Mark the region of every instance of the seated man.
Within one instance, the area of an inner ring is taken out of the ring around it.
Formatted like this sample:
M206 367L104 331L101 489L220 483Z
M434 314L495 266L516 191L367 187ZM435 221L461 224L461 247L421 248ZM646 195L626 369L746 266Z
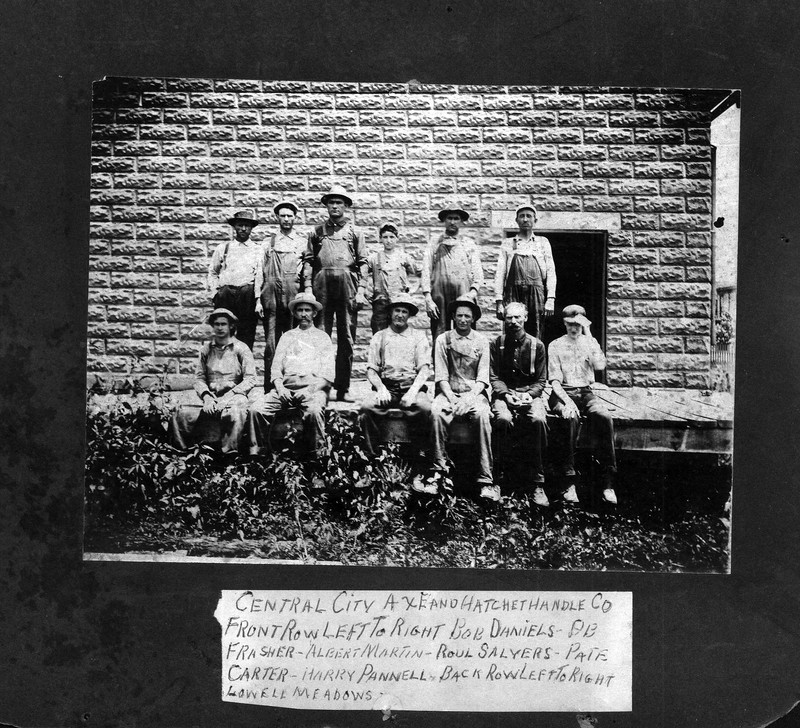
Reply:
M187 404L179 406L174 413L170 425L170 437L176 447L184 449L198 441L199 432L213 418L219 419L221 432L221 452L226 453L237 453L247 416L248 394L256 382L255 362L249 347L235 337L238 319L229 309L217 308L210 315L207 320L213 331L212 340L201 345L195 376L194 388L202 404Z
M598 343L591 334L591 323L586 317L585 309L578 305L570 305L563 309L562 314L567 333L549 344L548 350L548 372L552 387L550 402L551 411L562 418L567 425L568 437L562 471L565 478L563 496L565 501L573 503L579 502L575 487L576 472L574 466L574 457L580 417L585 416L595 454L602 468L603 500L611 504L617 504L614 488L614 479L616 472L613 419L602 403L594 394L591 386L594 382L594 371L605 369L606 359Z
M374 391L361 405L359 419L366 443L366 452L372 456L379 441L378 421L386 416L388 407L403 409L414 434L426 435L429 427L430 404L427 396L422 390L430 372L430 347L423 331L409 327L408 319L418 313L418 307L408 293L397 293L388 304L389 326L375 333L371 339L368 354L367 377Z
M487 396L489 385L489 342L484 336L472 329L472 324L480 318L481 308L468 295L456 298L450 305L447 316L453 321L454 329L445 331L436 339L434 356L435 368L435 380L439 390L431 408L433 467L440 480L448 470L446 448L450 425L455 417L463 417L474 423L477 429L477 445L479 460L476 482L481 487L480 496L493 501L500 500L500 488L493 483L492 464L490 408ZM414 488L429 493L437 493L438 483L435 477L421 487Z
M524 445L515 452L523 464L533 486L533 499L538 506L548 506L549 502L543 488L544 480L543 455L547 446L547 424L543 393L546 382L545 344L524 330L528 314L525 304L513 302L506 305L504 311L505 333L499 336L491 343L490 378L492 389L492 411L495 417L494 424L495 440L499 447L509 444L512 428Z
M270 380L274 389L263 395L251 406L248 419L250 438L250 454L256 455L269 450L269 431L275 415L282 410L297 408L302 412L304 437L310 461L318 461L326 455L326 443L324 413L327 400L327 392L334 378L335 349L329 336L322 330L314 327L314 317L321 309L321 305L311 293L298 293L288 305L298 326L284 333L277 344L270 371Z

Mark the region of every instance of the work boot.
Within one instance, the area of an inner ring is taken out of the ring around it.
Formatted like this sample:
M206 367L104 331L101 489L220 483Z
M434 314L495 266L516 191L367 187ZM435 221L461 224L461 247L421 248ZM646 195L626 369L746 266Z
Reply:
M608 487L603 490L602 495L603 500L608 504L617 505L617 498L614 488Z
M480 492L481 497L494 502L500 501L501 497L501 487L490 483L482 485Z

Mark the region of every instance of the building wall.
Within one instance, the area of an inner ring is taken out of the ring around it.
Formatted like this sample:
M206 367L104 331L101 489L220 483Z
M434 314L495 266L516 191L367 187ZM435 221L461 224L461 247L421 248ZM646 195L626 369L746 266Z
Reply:
M270 207L286 196L302 207L297 226L304 231L324 218L318 198L335 180L355 193L354 221L366 228L368 241L375 246L380 221L399 222L406 245L416 255L440 228L435 211L454 200L472 212L469 233L479 242L487 283L480 298L490 312L496 249L517 204L533 201L546 217L579 227L599 218L608 230L607 303L608 383L616 386L706 387L708 381L711 314L711 170L709 109L719 100L719 92L571 87L413 85L389 83L275 82L137 78L109 79L96 84L92 137L88 371L97 373L192 372L198 340L208 334L201 321L210 304L204 278L213 248L232 235L224 221L236 208L253 207L269 224L257 227L253 238L260 239L276 228ZM362 373L369 314L362 312L355 371ZM497 331L498 322L487 314L478 329ZM257 361L262 349L260 332L256 348Z

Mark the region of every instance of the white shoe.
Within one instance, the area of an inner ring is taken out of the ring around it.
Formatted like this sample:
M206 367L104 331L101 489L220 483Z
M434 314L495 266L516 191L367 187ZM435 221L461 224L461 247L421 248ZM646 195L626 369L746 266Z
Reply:
M617 504L617 497L615 492L613 488L607 488L603 490L602 496L604 501L610 504L615 505Z
M543 507L548 507L550 504L546 494L544 490L541 486L536 486L533 492L533 500L535 505Z
M569 488L562 493L562 498L565 502L573 504L579 503L579 499L576 490L575 485L571 485Z
M480 495L481 497L496 502L501 499L501 491L500 486L496 485L485 485L481 488Z

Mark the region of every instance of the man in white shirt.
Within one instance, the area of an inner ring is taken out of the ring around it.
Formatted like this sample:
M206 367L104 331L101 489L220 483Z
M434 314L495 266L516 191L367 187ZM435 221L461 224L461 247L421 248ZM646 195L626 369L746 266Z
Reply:
M511 302L520 302L526 307L528 314L524 331L537 338L542 339L543 317L554 314L557 278L550 242L545 237L534 234L533 230L539 215L533 205L523 205L516 209L516 221L520 231L514 237L500 246L494 284L497 319L503 320L504 306Z
M252 210L243 210L236 213L226 221L233 227L235 239L219 245L213 253L208 272L208 286L215 308L224 308L233 312L239 320L237 338L248 346L252 351L256 334L257 316L255 310L255 280L261 257L261 244L250 239L252 230L260 223Z
M324 412L327 401L327 392L334 378L335 349L329 336L322 330L315 327L313 323L315 315L321 310L321 305L311 293L298 293L289 305L298 326L290 330L283 335L277 345L270 372L270 380L273 388L253 403L248 414L248 427L250 435L250 454L255 455L269 451L269 431L275 415L282 410L297 408L302 412L304 437L310 460L318 461L326 455L326 441Z
M299 291L300 275L302 268L302 258L306 245L306 237L293 230L298 208L294 203L283 199L272 209L279 223L279 230L271 235L264 243L261 261L256 272L255 290L258 297L255 304L256 315L262 316L265 340L264 361L264 386L267 391L270 385L270 370L277 344L283 334L292 328L293 318L289 305Z
M617 503L614 487L616 468L613 419L601 401L591 390L595 380L594 371L606 369L606 358L599 344L591 333L591 323L586 316L585 309L578 305L570 305L563 309L562 315L567 333L549 344L548 351L548 374L552 389L549 405L552 412L561 418L566 427L568 437L565 454L561 466L565 481L563 497L566 502L577 503L578 499L575 487L576 475L574 464L575 450L581 416L585 416L595 455L602 469L602 496L604 501L611 504Z

